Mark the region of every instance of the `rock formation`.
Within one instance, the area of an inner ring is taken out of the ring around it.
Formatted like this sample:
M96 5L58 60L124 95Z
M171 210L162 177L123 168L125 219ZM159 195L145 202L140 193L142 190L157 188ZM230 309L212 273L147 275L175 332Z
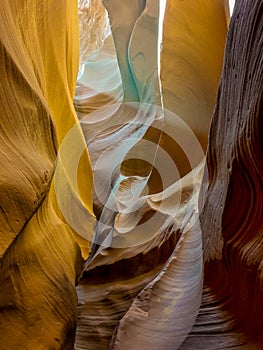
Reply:
M78 69L78 31L77 2L64 1L58 5L57 1L3 1L0 5L0 24L1 110L1 167L0 262L0 328L1 350L19 349L73 349L77 314L77 297L74 285L81 273L81 254L75 233L63 216L57 202L54 183L54 173L57 151L65 136L73 125L78 125L73 105L73 99ZM80 161L78 174L79 194L75 193L71 183L67 181L60 181L61 193L71 193L77 202L82 204L91 225L93 216L91 199L92 181L88 152L84 151ZM79 125L77 131L79 143L85 144ZM67 166L58 159L60 171ZM79 174L85 173L85 180ZM90 243L85 243L87 250Z
M167 0L161 41L161 2L153 0L113 0L69 1L3 0L0 4L0 65L1 69L0 96L1 139L0 290L0 349L123 350L170 350L223 349L260 350L263 343L263 291L262 287L263 241L262 125L263 67L262 45L263 35L263 1L238 0L230 24L227 1Z

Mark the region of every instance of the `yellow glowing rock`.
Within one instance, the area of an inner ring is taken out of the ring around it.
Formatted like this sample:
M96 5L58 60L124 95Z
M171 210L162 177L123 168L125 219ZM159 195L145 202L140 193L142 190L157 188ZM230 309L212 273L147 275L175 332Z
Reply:
M212 1L192 0L185 1L177 0L167 0L163 32L163 46L161 54L161 75L163 91L163 97L164 107L172 111L177 114L190 126L197 136L204 149L206 148L210 122L215 102L222 65L226 35L229 18L229 13L226 0L216 0Z
M51 190L41 206L8 250L1 263L0 284L1 284L0 303L1 316L0 323L1 349L6 350L19 348L43 350L48 349L72 349L74 341L74 335L76 320L76 311L77 299L74 285L81 272L81 262L80 251L70 227L63 222L56 212L55 195Z
M32 0L4 1L0 2L0 63L1 69L0 98L0 117L1 123L0 144L1 148L0 159L0 200L1 204L0 219L0 283L1 287L0 300L0 329L1 349L55 349L72 350L77 316L77 299L75 289L75 283L81 272L81 254L76 238L80 232L68 222L67 215L71 208L77 222L85 216L86 232L91 237L93 230L92 193L92 172L84 138L73 107L73 99L78 68L78 2L67 0L59 2L55 0L40 1ZM90 244L81 236L80 241L84 245L83 252L87 254ZM68 160L74 156L79 151L77 163L69 164ZM74 137L67 139L73 129ZM64 200L69 201L65 211ZM60 149L68 152L68 158ZM55 168L57 152L59 156ZM64 140L69 140L65 147Z
M1 160L1 224L0 256L1 256L40 204L48 190L55 163L56 151L71 128L78 122L73 105L73 99L78 68L78 21L77 2L65 1L58 7L54 1L37 2L33 0L28 0L22 3L18 1L2 1L0 5L0 31L1 67L4 67L1 80L1 125L2 129L0 142L2 151ZM77 126L78 139L83 145L83 152L78 165L78 192L79 198L88 212L92 217L92 175L89 159L81 129ZM72 186L70 178L65 184L65 191ZM85 178L79 175L85 172Z

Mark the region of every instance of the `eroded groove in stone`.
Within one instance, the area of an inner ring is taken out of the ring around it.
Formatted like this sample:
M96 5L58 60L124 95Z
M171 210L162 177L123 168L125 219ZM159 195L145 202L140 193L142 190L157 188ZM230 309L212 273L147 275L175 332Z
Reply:
M201 215L201 221L203 233L205 267L205 282L213 295L213 302L219 309L227 311L231 316L234 326L233 330L241 330L245 338L244 348L256 348L261 349L263 340L263 321L262 312L263 308L262 269L263 253L262 249L263 235L262 227L263 217L262 207L263 203L262 160L262 135L263 58L262 54L263 36L263 1L256 1L250 2L240 1L236 4L229 28L224 65L221 81L210 133L210 139L207 156L208 176L208 189L205 193L205 182L201 193L205 196L204 210Z
M161 348L172 349L181 345L192 328L201 303L202 281L202 266L201 233L198 223L197 201L203 168L202 162L193 172L189 172L203 159L201 145L193 141L195 135L187 132L180 117L158 108L152 104L160 104L160 90L158 77L157 46L153 39L156 35L157 4L147 0L140 13L137 1L133 5L133 17L124 23L122 16L117 16L127 7L127 3L121 4L121 11L117 6L117 1L105 1L109 14L121 74L124 93L120 102L110 105L105 89L103 95L96 94L86 76L86 91L80 89L75 102L91 156L95 182L93 198L98 221L95 232L91 255L86 265L83 277L78 288L79 302L79 319L75 347L79 349L105 349L109 347L110 336L115 328L110 347L114 349ZM219 2L220 15L219 27L213 27L214 5L207 5L207 10L211 16L208 21L220 38L215 44L217 49L216 61L206 69L215 70L216 79L201 88L204 94L209 90L209 107L203 115L207 122L203 136L208 130L213 102L220 71L228 19L224 12L223 2ZM155 149L167 152L178 168L172 174L173 180L159 187L158 176L153 176L154 165L161 164L162 154L154 153ZM149 267L152 273L144 269L151 254L156 254L156 263ZM203 100L198 94L201 89L190 81L190 86L198 96L201 105ZM203 35L212 43L211 31L204 29ZM149 160L148 164L142 162L137 155L142 155ZM148 42L140 42L139 37L145 34ZM200 67L196 61L192 63L197 72ZM188 110L183 117L194 118ZM161 254L168 256L164 261L158 260ZM199 56L201 62L205 54L205 48ZM143 244L138 244L143 237L148 237ZM152 142L156 148L151 148L146 141ZM198 135L198 124L192 130ZM164 56L174 54L164 50ZM129 286L129 293L124 289L123 285ZM92 60L86 63L87 73L89 65ZM146 183L148 192L143 192ZM125 275L125 266L130 269ZM193 20L191 10L188 16ZM176 181L186 174L182 181ZM190 79L186 75L185 84ZM126 101L135 101L134 105ZM147 221L152 224L144 226ZM203 148L207 139L206 133ZM136 280L141 282L138 287ZM145 273L150 274L146 279Z
M0 326L1 350L19 349L54 349L73 350L77 313L77 300L75 284L81 272L81 251L76 239L78 233L70 227L63 216L55 189L53 176L55 169L56 153L69 131L75 124L78 143L84 146L77 173L79 189L77 193L66 167L65 159L58 159L60 171L64 170L63 179L60 183L60 189L66 198L70 194L75 202L80 203L79 210L86 213L92 225L92 177L86 145L73 106L73 98L78 68L78 30L77 1L36 1L32 0L20 1L4 1L0 2L0 55L1 77L0 87L1 149L1 190L0 273ZM89 242L85 242L85 249L89 250ZM71 153L76 145L72 141ZM85 181L80 175L85 173Z
M2 350L23 349L113 349L199 350L228 349L258 350L262 348L263 338L262 242L263 238L262 122L263 62L263 4L261 0L238 1L230 26L222 75L211 128L207 156L207 171L199 197L203 166L202 160L220 71L228 17L224 1L167 1L162 58L162 91L159 80L157 54L158 2L154 0L139 0L133 1L103 0L109 12L113 37L109 36L91 59L90 53L100 46L106 34L106 13L98 0L87 18L90 29L95 16L101 25L99 39L85 44L82 50L85 67L79 82L75 103L81 122L79 126L72 103L78 67L78 39L77 2L49 0L45 2L32 0L10 2L3 0L0 4L0 66L4 68L0 87L1 147L1 179L0 284L4 291L0 296L0 337ZM77 291L79 299L78 322L75 346L74 341L77 314L77 300L74 286L81 272L81 252L84 259L89 255ZM92 211L93 204L98 218L90 256L89 245L93 232L94 217ZM166 107L191 125L193 134L179 122L176 115L162 107ZM90 151L95 180L92 200L92 174L86 143ZM203 242L205 269L203 295L201 300L203 273L202 238ZM169 163L169 172L158 174ZM193 142L195 133L200 142ZM111 72L110 77L104 80L106 73Z

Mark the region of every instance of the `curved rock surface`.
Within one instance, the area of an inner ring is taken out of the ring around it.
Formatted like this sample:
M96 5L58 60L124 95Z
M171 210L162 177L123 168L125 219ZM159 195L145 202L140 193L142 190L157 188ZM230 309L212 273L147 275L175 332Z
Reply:
M57 151L63 140L73 126L77 125L77 139L84 145L78 172L78 194L66 174L60 183L60 193L70 193L82 207L91 224L93 219L91 194L92 186L92 176L89 159L81 129L78 125L73 105L73 99L78 67L78 24L77 1L63 1L59 4L55 1L4 1L0 5L0 36L1 96L0 100L1 132L1 178L0 283L1 287L0 300L0 327L1 349L73 349L77 312L77 297L74 285L81 273L81 251L76 239L78 234L68 224L62 214L58 203L61 199L54 184L54 174ZM57 162L59 170L68 168L63 159L59 158ZM80 175L84 171L86 175L85 182ZM89 249L89 242L85 242L85 249ZM75 146L72 140L71 153Z
M261 133L259 118L261 111L262 93L260 89L262 69L260 56L262 31L261 25L262 4L258 1L250 4L241 2L236 8L230 26L222 76L210 134L207 167L199 200L199 210L201 217L205 265L203 294L199 312L195 322L198 309L198 282L198 273L192 272L196 282L187 299L187 292L182 299L176 297L185 283L192 280L183 273L180 281L180 271L191 273L191 267L183 269L188 260L180 256L180 241L184 235L177 235L175 227L182 228L182 221L175 215L172 220L176 224L162 241L152 240L152 244L119 249L104 248L87 267L78 289L81 300L79 325L76 345L77 349L96 349L96 339L100 341L98 348L127 349L147 348L184 349L261 349L262 339L262 326L261 255L262 225L261 212L252 216L252 204L246 208L251 208L251 220L244 220L235 208L240 208L240 195L250 181L246 195L242 200L245 212L246 205L255 199L261 209L261 189L260 142L258 138ZM221 66L225 35L228 22L228 12L224 3L214 2L213 6L220 11L211 13L222 18L221 22L208 17L209 34L214 31L222 40L215 41L212 35L207 43L210 48L209 55L204 49L202 57L199 45L193 56L187 52L193 48L189 44L184 52L177 44L179 60L183 52L188 59L174 72L176 77L194 65L197 76L203 72L203 80L186 74L186 86L195 87L196 96L204 103L196 110L200 117L196 119L189 110L187 94L176 85L177 79L171 77L170 95L163 90L164 102L177 112L181 107L181 114L191 125L203 147L206 147L209 117L212 113L220 70L214 69ZM163 211L169 215L169 209L175 206L176 198L172 195L174 187L168 187L167 197L161 193L148 195L148 204L152 210ZM185 43L178 33L184 26L185 41L189 43L189 29L185 24L194 11L183 12L183 16L171 16L172 5L168 3L167 18L177 18L178 24L177 42ZM123 224L129 225L137 219L134 215L126 216L119 212L115 218L113 238L119 229L123 229ZM151 282L147 281L143 267L156 253L156 265L152 266ZM187 205L179 213L188 221L191 210L189 204L195 196L186 198ZM105 134L100 138L101 153L111 136ZM239 51L239 47L248 27L252 33ZM90 142L92 160L100 144ZM181 96L187 102L179 104L176 98L168 100L171 94ZM159 255L153 245L168 259L160 265ZM247 159L248 165L244 175L247 181L239 184ZM91 115L91 122L83 123L84 133L95 120ZM164 204L156 207L154 202L159 195ZM147 206L136 212L141 214L143 219L147 212ZM173 31L167 29L169 22L166 18L166 35L172 35ZM176 237L169 246L162 250L171 237ZM88 307L101 312L89 315ZM199 230L195 228L192 236L197 240ZM141 276L140 292L136 280L137 276ZM193 318L187 327L187 319L190 314ZM169 59L164 50L162 61ZM198 119L205 123L194 126ZM86 336L91 333L90 322L92 323L93 336ZM221 30L217 27L219 23L225 23ZM201 36L208 32L205 25ZM232 200L233 189L238 192ZM174 282L178 286L172 294ZM169 67L169 60L162 70ZM162 85L166 84L162 73ZM215 53L214 60L207 64ZM213 48L216 43L220 43L217 48ZM184 246L183 254L188 254ZM178 6L185 6L182 1ZM88 288L88 281L93 284ZM232 226L236 228L233 235ZM115 332L111 335L116 324ZM196 28L194 34L198 36ZM114 146L111 151L114 155ZM130 279L135 274L136 278Z
M181 345L192 328L201 303L203 273L202 264L201 232L198 217L198 196L203 164L180 181L176 181L202 160L203 152L198 140L187 130L183 120L172 113L162 109L160 85L158 74L158 7L150 1L134 2L134 17L127 22L118 17L117 2L105 2L109 13L124 92L123 100L110 106L103 96L94 94L92 79L83 81L92 98L88 97L82 88L76 96L75 103L90 153L95 178L94 204L98 219L93 240L92 250L81 281L77 289L79 297L79 318L75 345L76 349L111 349L161 348L170 349ZM145 32L148 39L144 44L137 39ZM223 11L222 32L226 32L226 18ZM171 167L166 169L162 158L168 154L170 158L165 158ZM161 173L161 188L154 170ZM219 59L215 69L220 73L221 65ZM218 44L221 51L224 43L224 36ZM198 64L194 61L193 65L198 72ZM148 188L148 194L143 192L146 184ZM127 3L122 3L122 9L127 8ZM154 103L160 108L148 107ZM149 162L138 161L140 157ZM86 66L88 72L88 67L91 62L87 61ZM179 152L185 152L181 157Z
M207 145L207 139L221 72L224 52L225 42L229 19L228 1L222 0L217 0L205 2L202 0L193 1L167 0L164 21L162 50L161 55L161 68L162 90L164 107L172 111L181 117L191 128L195 133L198 138L205 152Z
M147 349L213 350L220 349L260 350L263 343L262 242L263 238L262 159L263 31L263 2L240 0L235 7L228 32L222 75L219 85L229 15L227 1L167 0L164 21L162 49L160 54L160 2L153 0L68 1L0 1L0 63L2 79L0 85L1 150L0 283L0 349L122 350ZM79 62L79 35L81 39L79 80L75 91ZM106 14L102 1L108 12L112 35L108 33ZM210 132L209 127L215 101L215 106Z
M263 190L262 175L262 123L263 69L262 42L263 38L263 1L246 2L240 1L236 5L231 21L229 30L223 71L210 133L210 140L207 155L208 183L204 182L203 188L201 192L204 202L204 206L201 216L201 222L203 234L205 269L205 283L213 295L213 304L225 312L229 313L235 329L242 331L251 347L261 349L263 342L263 306L262 273L263 255L262 246L263 238L262 224L263 220L262 211Z

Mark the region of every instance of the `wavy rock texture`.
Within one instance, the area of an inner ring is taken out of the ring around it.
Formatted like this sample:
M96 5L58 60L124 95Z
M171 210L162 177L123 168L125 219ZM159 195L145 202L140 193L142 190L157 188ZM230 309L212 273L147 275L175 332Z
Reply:
M200 251L200 228L194 225L187 229L191 216L195 211L190 204L197 203L198 185L194 182L196 190L182 202L176 216L171 210L177 201L173 185L162 193L147 195L147 204L141 207L138 226L149 218L149 213L154 217L158 212L171 218L167 220L158 216L158 222L163 222L156 237L143 245L118 249L113 247L104 249L89 262L78 290L80 298L80 314L76 345L76 349L177 349L262 349L262 284L261 279L262 251L262 181L261 146L260 137L262 129L260 121L262 101L262 2L258 1L249 3L240 1L233 16L228 37L224 67L211 129L207 160L208 174L204 178L199 204L201 215L205 265L204 282L201 305L197 318L202 279L202 261ZM206 43L211 49L200 54L200 44L191 56L192 45L182 48L183 44L174 47L185 54L191 62L185 61L174 70L174 75L184 72L185 84L180 85L171 77L170 94L164 89L164 102L189 122L204 148L206 147L209 118L212 112L218 81L228 19L224 3L214 2L211 6L211 17L207 16L209 32L217 33L218 41L211 35ZM178 2L178 17L174 14L172 24L176 17L180 28L187 28L185 41L189 43L189 31L196 38L198 31L194 23L186 21L195 11L180 12L182 5L194 10L195 3ZM97 143L93 140L90 144L93 162L99 158L115 131L109 129ZM136 217L124 215L120 210L114 220L113 231L113 242L123 229L136 221ZM187 99L185 90L181 91L180 86L194 87L198 101L204 102L193 113L191 96ZM184 43L177 31L168 30L168 18L175 9L168 1L165 26L165 35L176 33L177 41ZM96 120L91 114L91 120L85 119L82 125L86 135ZM168 50L163 52L162 60L168 62L162 66L171 74ZM174 184L190 190L189 176ZM108 122L106 117L98 125L98 130L104 130ZM202 26L200 36L208 35L207 26ZM193 65L196 75L189 76L187 68L191 71ZM181 105L176 98L169 100L170 96L180 96ZM196 259L195 271L192 262L194 251ZM188 29L185 23L191 23L195 30ZM163 73L163 85L168 84ZM199 14L205 9L199 5ZM196 125L198 119L205 123ZM115 146L108 152L114 154ZM127 187L131 186L131 182L126 182ZM191 254L187 257L189 246ZM223 22L222 28L216 27Z
M210 140L207 154L208 184L207 192L201 191L204 201L204 208L201 214L201 222L203 234L205 267L205 283L209 291L210 298L204 301L204 311L212 304L216 312L226 313L228 320L227 327L228 335L235 330L242 331L243 335L240 339L234 334L226 339L218 337L221 344L218 348L230 348L238 345L242 349L261 349L263 342L263 313L262 266L263 262L262 247L263 240L262 191L262 103L263 91L262 87L263 73L262 43L263 37L263 1L246 2L241 1L236 4L229 30L223 71L210 133ZM203 333L196 330L196 344L199 333L203 340L204 335L208 338L204 326ZM210 349L217 343L215 339L211 344ZM220 327L218 320L214 327Z
M192 129L195 133L205 152L207 145L207 138L209 130L211 118L214 107L222 65L225 42L229 19L229 11L227 1L217 0L206 2L202 0L193 1L167 0L163 32L163 42L161 56L161 72L163 99L164 107L172 111L181 117Z
M229 28L223 69L217 99L216 95L229 16L225 1L167 1L160 68L158 58L159 5L155 0L120 1L116 0L102 1L108 10L112 33L107 37L106 12L99 1L79 1L79 22L76 1L0 1L1 133L1 220L0 243L0 329L1 349L121 349L192 350L201 349L262 349L263 338L262 247L262 119L263 63L262 59L263 5L262 0L238 1ZM79 124L72 104L78 67L78 23L81 30L82 64L74 104L80 120ZM206 147L209 124L215 99L216 103L210 132L205 173L203 151ZM97 220L93 236L93 205ZM88 23L87 35L83 37L84 23ZM83 269L83 258L88 258Z
M161 224L155 222L155 230L151 230L153 238L144 244L121 248L112 248L104 249L88 267L78 287L80 317L77 330L75 349L107 349L118 321L122 319L115 338L112 339L112 348L137 348L139 343L143 345L145 349L150 346L157 349L163 346L171 346L171 344L180 344L191 327L199 308L202 288L202 266L201 231L193 225L199 225L196 216L198 191L202 174L201 166L193 178L192 174L183 180L182 186L174 186L169 189L169 194L162 204L162 214L158 213L160 206L160 196L149 196L145 207L141 209L142 219L146 221L145 230L151 226L147 216L150 211ZM177 311L188 303L189 297L192 302L192 314L183 315ZM168 204L176 202L182 194L182 202L175 218L174 209ZM154 330L156 337L154 343L148 333ZM193 249L195 253L196 264L192 265ZM186 206L189 208L189 217L185 217ZM115 233L119 234L117 225L115 223ZM175 327L175 323L179 325L183 323L184 327ZM180 322L176 323L176 316L180 317ZM180 283L184 279L186 284ZM192 184L192 193L189 185ZM185 204L183 200L187 199Z
M97 50L103 45L105 38L110 31L109 24L105 7L102 4L101 0L79 0L78 3L79 32L80 44L80 72L83 68L83 66L89 56Z
M73 98L78 68L78 31L77 2L63 1L58 4L56 1L4 1L0 2L0 35L1 97L0 101L1 119L1 195L0 270L0 327L1 349L73 349L77 310L76 281L81 272L81 252L76 240L76 234L64 219L57 201L64 201L56 192L53 176L57 150L70 129L78 124L73 105ZM60 181L60 192L72 196L85 212L91 227L92 215L92 202L91 198L92 178L89 159L81 129L77 126L76 131L78 143L85 146L77 169L78 194L66 173L67 166L61 156L58 160L58 169L65 174ZM70 151L74 153L74 145L72 141ZM80 175L85 172L85 181ZM86 250L90 245L86 242Z
M181 345L193 326L201 304L202 284L202 256L201 233L198 217L198 196L203 167L203 163L179 181L175 182L202 160L203 152L198 140L187 129L182 119L163 109L158 74L158 8L154 2L135 1L128 22L117 14L127 9L127 3L120 4L116 1L105 1L109 14L123 88L123 98L119 96L120 103L110 105L106 89L103 95L96 94L92 77L81 78L75 103L90 153L94 176L94 206L98 219L93 240L92 250L81 281L77 288L79 299L79 317L75 345L76 349L138 349L174 349ZM96 56L106 60L109 49L106 45ZM224 39L222 34L218 44L222 59ZM87 73L94 64L93 59L87 60L85 68ZM226 34L226 19L223 15L222 32ZM220 74L221 66L218 62L213 68ZM138 39L144 35L148 38L144 43ZM154 171L160 172L162 183ZM170 165L166 168L162 158ZM188 171L184 163L188 163ZM145 192L146 185L149 192Z
M79 119L81 119L104 106L111 105L122 100L123 95L121 78L119 69L112 35L109 35L105 40L102 47L88 58L84 65L83 72L78 80L74 99L74 103Z

